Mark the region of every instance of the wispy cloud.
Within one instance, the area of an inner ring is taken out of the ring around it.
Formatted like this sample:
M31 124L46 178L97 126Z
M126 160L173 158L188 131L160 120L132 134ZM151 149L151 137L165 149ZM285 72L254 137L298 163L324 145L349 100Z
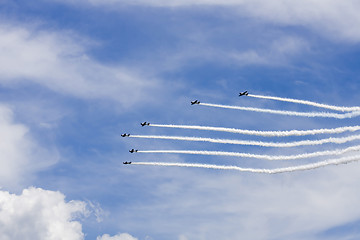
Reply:
M211 39L216 38L216 32L205 34L206 36L195 39L188 39L181 48L175 50L171 49L168 50L171 54L164 55L163 58L167 59L166 63L162 65L164 69L169 70L180 69L198 65L213 64L235 67L259 66L282 67L291 66L294 61L305 54L311 53L310 43L298 36L285 36L281 35L277 36L269 36L265 39L261 40L257 43L253 45L246 43L239 42L234 44L230 47L225 44L219 44L219 45L211 43ZM235 37L231 34L226 37ZM200 29L197 31L202 31L205 29ZM255 34L258 38L260 35Z
M219 7L217 6L227 7L237 11L240 16L246 16L258 20L284 26L297 26L309 28L315 32L334 40L340 40L352 42L356 42L360 41L360 31L358 27L360 21L360 17L358 13L360 6L359 2L354 0L348 1L339 1L333 0L329 1L319 0L308 0L299 2L295 2L287 0L268 1L264 0L258 0L254 1L248 0L228 0L224 1L214 0L197 0L193 1L185 0L168 1L164 0L149 1L141 0L134 1L126 0L84 0L75 2L68 0L56 0L63 2L74 4L85 4L95 6L108 6L114 9L123 7L126 5L144 5L144 6L180 8L198 6L210 6Z
M36 142L32 137L27 126L17 123L13 119L13 113L10 107L2 105L0 105L0 134L3 138L0 142L0 149L1 153L0 158L1 167L0 172L1 186L8 188L17 187L22 184L24 184L24 179L28 182L30 177L32 177L35 172L46 168L58 162L59 156L56 150L44 148L38 144Z
M269 42L269 46L263 47L258 49L254 49L242 51L235 51L226 53L225 57L230 60L235 64L242 66L247 65L262 65L271 66L288 65L290 60L295 57L302 54L310 51L310 45L306 40L299 37L289 36L281 36L276 39Z
M142 206L136 205L131 206L131 214L130 219L136 220L137 225L141 223L141 229L150 231L157 227L161 228L162 232L174 234L181 232L190 239L218 239L222 238L233 239L240 235L244 236L249 239L287 239L291 237L295 239L307 239L326 228L357 219L360 211L352 211L346 207L349 203L358 206L357 201L359 195L354 189L353 185L358 181L357 173L360 164L354 163L350 165L331 167L317 171L268 176L259 175L231 173L222 171L216 173L211 172L187 169L161 171L157 177L156 189L151 189L151 194L156 196L157 204L145 202ZM150 179L158 169L154 166L151 171L142 173ZM143 213L143 218L131 217ZM171 175L172 182L164 181ZM144 227L151 218L151 225ZM220 224L218 221L219 217L223 219ZM329 210L333 217L329 218ZM345 193L347 197L343 199Z
M59 93L85 99L108 99L113 100L123 105L129 105L138 101L142 98L145 93L145 89L154 89L157 85L157 81L153 79L146 79L141 77L136 73L120 66L108 66L100 63L88 56L86 52L86 47L89 46L89 41L78 36L71 32L61 32L42 30L32 26L20 26L17 24L0 24L0 31L1 36L0 43L1 52L0 59L0 83L6 86L12 86L25 83L29 83L38 84Z

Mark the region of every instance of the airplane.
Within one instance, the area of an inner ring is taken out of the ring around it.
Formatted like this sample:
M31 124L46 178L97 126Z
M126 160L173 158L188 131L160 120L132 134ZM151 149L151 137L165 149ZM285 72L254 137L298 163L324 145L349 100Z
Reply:
M240 91L239 96L243 96L243 95L247 96L248 95L248 91L245 91L241 93Z
M123 137L127 137L131 135L129 134L127 134L125 133L120 135Z
M195 101L191 101L191 105L198 104L200 104L200 101L196 100Z
M138 150L130 149L132 150L129 150L130 153L138 152Z
M133 162L129 162L125 161L127 162L123 162L123 164L131 164Z
M150 125L150 123L144 122L140 124L142 125L140 126Z

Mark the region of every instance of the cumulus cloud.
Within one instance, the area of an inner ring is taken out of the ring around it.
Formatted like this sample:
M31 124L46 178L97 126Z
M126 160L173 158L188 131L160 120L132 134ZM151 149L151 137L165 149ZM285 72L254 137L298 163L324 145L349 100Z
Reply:
M348 1L326 0L306 0L302 1L280 0L273 1L259 0L226 0L222 1L218 0L177 0L173 1L161 0L150 1L142 0L84 0L76 2L95 6L108 6L121 8L124 5L143 5L157 7L171 7L210 6L218 6L229 7L233 10L235 9L242 16L247 16L254 19L282 25L301 26L307 27L332 39L343 40L353 42L360 42L360 29L357 27L360 23L360 16L358 13L360 9L360 2L353 0ZM57 0L62 2L73 3L75 2L67 0Z
M31 26L21 26L14 24L0 24L0 47L1 51L0 58L0 83L6 86L12 86L28 82L38 84L60 93L86 99L110 99L124 105L128 105L135 102L141 98L147 88L155 88L156 80L144 79L134 72L119 66L110 66L104 65L96 61L87 55L85 47L90 45L88 41L77 36L73 33L64 31L60 32L41 30Z
M97 240L136 240L138 239L133 237L129 234L125 233L120 233L122 234L116 234L118 235L111 236L107 234L102 235L101 237L99 236L98 235Z
M66 202L65 197L61 192L49 191L38 188L32 188L24 189L21 195L17 195L4 191L0 191L0 239L9 240L23 240L27 239L48 240L80 240L85 238L82 232L82 226L80 222L74 220L75 216L86 215L86 203L79 201L74 201Z
M32 138L27 127L23 124L15 123L13 119L13 113L10 107L0 105L0 133L1 137L0 146L0 181L1 186L11 187L15 187L25 179L27 179L35 172L55 163L59 157L55 150L47 150L38 145Z

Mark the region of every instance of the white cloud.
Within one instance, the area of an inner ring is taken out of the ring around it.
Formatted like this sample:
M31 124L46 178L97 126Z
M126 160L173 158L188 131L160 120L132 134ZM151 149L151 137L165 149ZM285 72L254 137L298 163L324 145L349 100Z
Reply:
M89 211L96 217L96 221L99 223L102 222L104 217L108 216L109 213L103 210L98 202L93 202L89 201L87 202Z
M55 163L58 159L58 155L56 151L50 151L39 146L32 138L29 133L29 129L24 125L14 122L12 110L6 106L0 105L0 133L1 137L0 146L0 181L1 186L9 188L13 187L17 187L17 185L22 183L25 179L29 182L29 177L35 172L45 168Z
M156 81L149 78L145 80L141 78L135 73L119 66L107 66L99 63L89 57L86 53L85 46L89 45L89 41L80 38L69 32L42 31L30 26L18 26L14 24L6 25L0 23L0 47L1 51L0 58L0 83L7 86L12 86L26 82L38 84L60 93L87 99L109 99L114 100L123 105L128 105L142 99L146 89L152 89L156 88Z
M99 235L97 238L97 240L136 240L138 239L133 237L129 234L125 233L120 233L122 234L118 234L113 236L107 235L109 234L104 234L104 235L100 237Z
M300 53L304 53L309 52L310 47L306 41L300 38L296 37L289 37L281 37L269 43L269 46L264 48L260 50L248 50L243 52L239 52L235 51L229 53L225 52L223 53L224 57L228 61L232 61L233 64L244 65L254 65L252 64L261 65L283 65L288 64L290 59L296 56ZM221 57L221 54L217 55Z
M188 238L184 235L180 235L178 239L181 240L188 240Z
M70 31L43 31L34 26L10 24L0 24L0 33L2 37L0 41L0 84L12 86L29 82L41 85L60 93L86 99L113 99L124 106L128 106L147 97L150 92L154 93L162 84L153 77L164 71L175 69L187 64L196 65L201 59L201 63L208 61L219 61L241 66L250 64L271 65L290 63L289 59L307 49L308 45L305 40L295 36L286 36L280 35L272 36L272 39L264 40L260 47L239 50L240 46L229 49L225 46L212 46L208 40L220 34L209 29L205 30L196 28L188 30L181 37L179 48L173 48L158 52L151 52L150 56L144 52L143 58L136 61L143 65L129 68L113 65L105 65L100 63L88 56L87 50L90 40L82 38ZM103 1L99 2L95 0L86 3L104 5L113 3L119 5L127 3L127 1ZM201 1L197 4L216 4L216 2ZM147 2L138 1L137 4L152 4ZM178 2L179 5L187 5L186 2ZM158 1L164 5L168 3ZM239 5L235 1L230 3Z
M339 39L356 42L360 41L360 30L356 27L360 22L360 17L358 13L360 9L360 2L352 0L348 1L339 1L333 0L329 1L321 0L291 1L287 0L271 1L258 0L256 1L244 1L243 9L249 16L262 19L269 22L285 25L303 26L314 30L319 33L323 34L332 39Z
M186 47L181 51L175 52L169 56L163 56L163 59L167 57L166 65L161 66L164 68L174 69L191 64L197 64L195 63L203 64L207 62L214 63L221 63L227 66L243 66L254 65L277 66L283 66L290 65L293 59L296 59L297 57L311 52L309 43L305 40L299 37L291 36L277 36L274 40L267 40L266 44L262 43L260 47L252 48L245 50L228 49L223 46L214 47L209 45L205 42L197 43Z
M66 202L63 194L59 192L49 191L38 188L24 189L21 195L17 195L4 191L0 191L0 239L7 240L24 240L28 239L45 240L80 240L85 238L82 232L82 226L79 221L74 221L74 216L86 214L86 203L79 201L74 201Z
M198 169L176 169L168 168L162 171L156 168L150 170L149 178L153 178L154 172L158 170L162 172L163 176L157 175L157 182L151 190L156 199L156 203L128 206L127 212L131 212L127 217L124 212L117 214L128 221L121 223L121 227L130 228L134 231L139 230L149 232L155 229L161 229L162 233L173 237L184 236L189 239L236 239L240 236L245 239L317 239L318 234L333 227L340 226L360 219L359 200L360 195L357 189L357 183L360 178L358 174L360 167L359 162L346 165L332 166L316 170L287 174L269 175L247 174L240 174L229 171L202 171ZM171 176L171 182L165 180Z
M360 30L358 27L360 23L360 16L358 13L360 10L360 2L355 0L344 1L330 0L306 0L302 1L280 0L271 1L263 0L226 0L222 1L218 0L177 0L173 1L163 0L148 1L144 0L84 0L75 2L68 0L57 0L64 2L75 4L81 3L96 6L111 6L111 8L120 8L126 5L142 5L158 7L179 7L206 6L222 6L237 10L240 15L272 23L283 25L304 26L313 30L332 39L337 39L354 42L360 41Z

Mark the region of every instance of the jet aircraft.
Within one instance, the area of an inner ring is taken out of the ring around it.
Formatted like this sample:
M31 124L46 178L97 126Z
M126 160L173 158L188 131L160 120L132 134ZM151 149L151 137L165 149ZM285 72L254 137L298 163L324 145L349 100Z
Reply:
M131 164L133 162L123 162L123 164Z
M239 96L243 96L243 95L247 96L248 95L248 91L243 91L245 92L241 92L240 91Z
M141 122L141 126L149 125L151 124L147 122L143 122L142 124Z
M138 150L132 149L128 151L131 153L138 152Z
M129 134L127 134L125 133L120 135L123 137L127 137L131 135Z
M198 104L200 104L200 101L196 100L195 101L191 101L191 105Z

